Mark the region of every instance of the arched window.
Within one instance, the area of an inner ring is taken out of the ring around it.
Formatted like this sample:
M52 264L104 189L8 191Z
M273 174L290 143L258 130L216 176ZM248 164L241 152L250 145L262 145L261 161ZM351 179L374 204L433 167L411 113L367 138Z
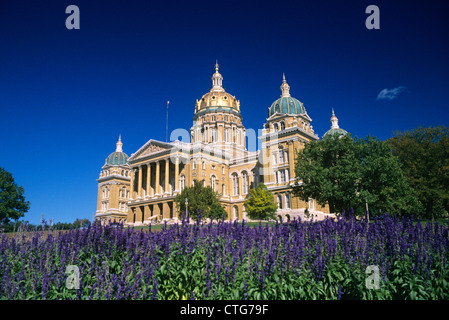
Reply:
M274 127L274 131L276 132L279 131L279 127L277 123L275 123L273 127Z
M286 208L289 209L291 208L291 197L290 193L287 193L285 197L286 201Z
M185 187L185 176L183 175L182 174L179 178L179 183L180 191L182 191Z
M248 174L245 170L242 174L242 194L248 194L249 185L249 181Z
M202 168L203 170L207 168L206 167L205 161L202 161Z
M239 179L237 173L233 173L232 176L233 190L233 194L234 196L239 195Z
M280 122L281 130L285 130L285 122L283 121Z
M212 121L216 121L216 117L214 116L212 116Z
M211 188L215 191L218 191L216 190L217 188L217 179L215 175L212 175L210 179L210 184Z
M238 219L238 212L239 214L238 206L235 206L233 207L232 220Z
M280 195L277 196L277 201L278 207L279 209L283 209L282 196Z
M225 184L222 184L222 195L226 195Z
M103 198L108 198L109 196L109 188L107 187L106 186L103 190Z

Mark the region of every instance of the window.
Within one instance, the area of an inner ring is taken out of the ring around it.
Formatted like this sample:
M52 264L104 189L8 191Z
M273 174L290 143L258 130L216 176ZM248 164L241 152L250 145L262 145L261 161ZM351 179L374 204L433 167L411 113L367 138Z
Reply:
M206 168L206 166L205 161L202 161L202 169L205 170Z
M246 171L242 173L242 194L248 194L248 189L249 183L248 174Z
M234 196L239 194L239 179L237 174L235 173L232 174L233 190L233 194Z
M182 191L185 187L185 176L183 175L182 174L179 178L179 183L180 191Z
M214 116L212 116L212 121L216 121L216 117Z
M280 182L281 184L286 182L285 175L285 170L281 170L280 173Z
M279 163L283 163L285 162L284 155L284 151L282 148L279 152Z
M259 185L259 177L258 170L257 168L252 171L253 177L253 184L254 184L253 186L254 188L257 187L258 183Z
M108 198L109 196L109 188L107 187L106 186L103 190L103 198Z
M235 206L233 208L233 216L232 218L233 220L238 219L238 208L239 207Z
M192 169L196 169L196 161L194 160L192 160Z
M279 131L279 128L277 123L275 123L274 126L274 130L275 132Z
M215 191L218 191L216 190L217 188L216 189L217 185L217 179L215 175L212 175L210 179L210 184L211 188Z
M277 201L278 207L279 209L283 209L282 198L282 196L280 195L277 196Z
M225 172L225 168L226 167L222 166L222 173L224 176Z
M281 130L285 130L285 122L283 121L282 120L280 124L281 126Z
M229 136L229 129L225 129L225 142L229 142L230 141Z
M222 195L225 195L226 194L225 189L225 184L222 184Z
M273 154L273 159L274 165L277 165L278 164L278 160L277 156L278 158L278 154L279 153L275 152Z
M212 128L211 133L211 138L212 142L216 142L218 140L217 137L217 130L216 128Z
M286 208L289 209L291 208L291 197L289 193L288 192L285 196L286 202Z
M224 121L228 121L228 116L224 116Z

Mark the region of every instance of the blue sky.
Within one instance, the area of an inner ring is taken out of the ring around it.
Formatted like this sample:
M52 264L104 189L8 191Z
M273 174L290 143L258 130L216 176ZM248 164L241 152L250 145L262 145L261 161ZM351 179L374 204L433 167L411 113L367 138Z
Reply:
M341 127L360 137L370 134L385 140L396 131L410 130L419 126L448 125L449 78L448 5L441 1L251 1L39 1L7 0L0 3L0 166L11 172L31 203L31 208L24 219L39 224L41 213L48 220L71 222L78 218L91 218L96 209L97 179L106 157L114 151L118 135L122 134L123 150L129 155L150 139L165 140L166 101L170 99L169 132L177 128L190 129L195 101L209 90L216 58L220 66L224 88L239 99L245 128L257 130L265 123L268 107L279 97L283 71L291 88L290 94L304 103L316 133L321 137L330 126L331 108L335 110ZM80 30L69 30L65 27L66 7L73 4L80 8ZM372 3L380 8L380 30L367 30L365 8Z

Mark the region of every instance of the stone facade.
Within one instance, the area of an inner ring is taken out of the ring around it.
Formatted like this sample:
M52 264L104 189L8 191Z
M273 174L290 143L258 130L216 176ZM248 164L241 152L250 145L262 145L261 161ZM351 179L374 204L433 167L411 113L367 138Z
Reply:
M319 139L310 124L312 120L307 113L302 103L290 96L289 87L284 77L281 87L282 96L270 106L268 117L259 137L263 147L258 151L248 151L246 144L248 133L243 125L239 101L222 87L222 77L216 64L212 80L212 88L201 99L196 101L192 126L190 130L191 143L176 141L167 143L151 139L129 157L122 150L122 143L120 137L115 152L108 157L99 178L96 218L106 222L111 220L122 221L130 225L140 225L165 221L176 222L179 215L173 198L186 187L192 186L195 180L202 181L205 186L210 186L220 194L220 202L227 211L229 220L247 219L244 202L251 188L262 181L273 194L278 206L278 215L293 218L298 216L303 219L306 208L314 219L322 219L329 214L327 206L320 206L312 199L305 203L291 193L291 187L295 181L294 161L296 152L304 147L307 142Z

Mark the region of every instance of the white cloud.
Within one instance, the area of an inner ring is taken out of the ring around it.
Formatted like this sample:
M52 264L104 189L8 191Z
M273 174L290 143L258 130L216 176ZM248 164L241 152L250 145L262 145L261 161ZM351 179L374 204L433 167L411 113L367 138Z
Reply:
M376 100L392 100L398 98L399 95L404 92L407 88L403 86L400 86L392 89L388 89L386 88L381 91L380 92L378 95Z

